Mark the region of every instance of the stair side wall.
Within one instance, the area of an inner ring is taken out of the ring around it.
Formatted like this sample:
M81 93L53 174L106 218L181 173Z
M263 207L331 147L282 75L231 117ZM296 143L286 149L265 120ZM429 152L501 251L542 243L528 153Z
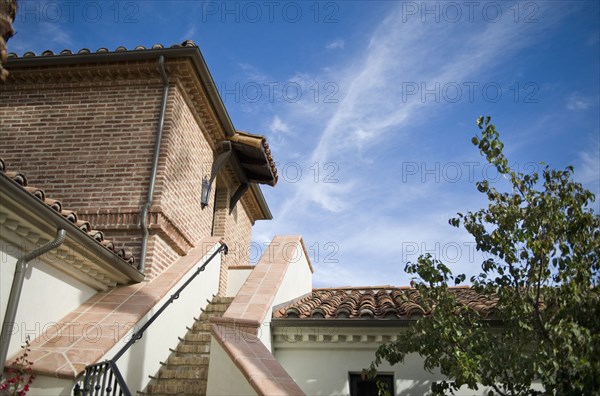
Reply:
M118 366L132 392L144 389L150 380L149 376L160 370L160 361L165 361L169 355L169 348L176 348L178 340L176 332L181 331L180 337L185 335L186 326L193 326L194 318L202 308L206 308L207 300L211 300L213 295L217 294L218 289L221 261L221 256L217 255L206 268L181 294L158 318L139 341L118 361ZM145 323L169 298L196 270L220 245L217 244L184 276L180 280L162 300L133 328L136 329ZM99 360L111 358L123 345L123 340ZM122 339L127 341L131 336L131 332Z

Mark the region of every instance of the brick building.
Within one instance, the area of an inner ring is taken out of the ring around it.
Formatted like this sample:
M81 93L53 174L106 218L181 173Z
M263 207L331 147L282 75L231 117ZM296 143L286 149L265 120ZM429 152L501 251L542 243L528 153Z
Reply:
M1 137L0 151L8 167L25 173L32 185L42 185L49 195L57 197L117 243L129 248L147 276L154 277L187 252L206 236L219 236L226 239L231 248L226 265L247 265L252 226L257 220L270 219L271 215L257 183L276 185L277 173L265 138L237 132L232 125L200 52L193 42L187 41L167 49L157 44L152 49L137 48L129 51L122 47L113 52L103 49L92 53L85 48L74 54L66 50L57 55L47 51L37 56L31 53L9 59L11 77L2 87L0 102ZM207 206L201 205L202 179L214 177ZM155 185L152 197L148 198L155 150L158 150ZM144 236L142 222L146 223L149 232L145 257L140 256ZM220 168L213 170L213 165L220 154L225 156ZM158 130L162 133L161 142L157 143ZM148 219L142 221L144 211Z
M0 298L3 327L3 353L15 354L27 334L32 340L32 353L42 393L57 388L53 393L64 394L86 366L109 356L126 334L156 311L182 281L220 245L219 240L227 242L229 255L216 257L188 301L188 306L172 318L181 326L173 335L185 333L185 324L212 299L227 294L228 268L248 268L252 226L258 220L268 220L272 217L258 184L276 185L277 172L265 137L235 130L198 47L191 40L171 47L162 46L89 50L15 54L8 55L9 78L0 87L0 180L2 184L0 208L0 237L2 257ZM23 264L19 260L48 242L55 251L41 256L28 266L26 279L21 280L22 291L13 295L16 268ZM161 360L142 347L132 360L150 361L156 366ZM157 367L129 377L144 384ZM156 332L160 345L154 348L168 354L176 338L163 344ZM17 310L10 324L7 320L10 306ZM89 331L94 326L99 336L91 340ZM58 230L63 240L51 242ZM164 323L170 334L174 323Z

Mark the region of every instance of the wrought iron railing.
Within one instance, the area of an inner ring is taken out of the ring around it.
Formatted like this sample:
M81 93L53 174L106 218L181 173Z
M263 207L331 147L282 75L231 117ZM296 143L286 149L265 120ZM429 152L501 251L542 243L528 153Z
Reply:
M139 330L135 332L124 346L115 355L112 359L87 366L84 373L79 379L76 384L73 391L73 396L109 396L113 395L126 396L131 396L131 393L116 363L130 347L143 337L144 333L169 305L179 298L181 292L201 273L217 254L221 252L227 255L228 249L227 244L221 243L220 247L199 267L196 271L160 308Z

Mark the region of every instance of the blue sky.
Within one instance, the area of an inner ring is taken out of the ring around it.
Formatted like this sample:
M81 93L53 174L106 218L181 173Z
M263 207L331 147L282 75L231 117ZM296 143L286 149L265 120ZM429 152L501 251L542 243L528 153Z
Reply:
M524 172L539 169L542 160L554 167L575 166L575 177L599 197L592 207L600 213L600 2L594 1L449 2L375 1L68 1L22 1L14 38L8 46L14 52L72 49L162 44L169 45L191 38L200 46L236 128L267 136L280 172L279 185L263 188L275 220L256 223L251 253L255 260L275 234L302 234L315 269L314 286L406 284L411 280L403 271L405 263L427 252L445 261L456 272L476 273L482 261L469 235L448 225L448 219L457 213L478 209L487 203L474 187L485 175L501 185L502 179L484 162L470 142L476 131L475 120L481 114L491 115L505 143L506 152L512 164Z

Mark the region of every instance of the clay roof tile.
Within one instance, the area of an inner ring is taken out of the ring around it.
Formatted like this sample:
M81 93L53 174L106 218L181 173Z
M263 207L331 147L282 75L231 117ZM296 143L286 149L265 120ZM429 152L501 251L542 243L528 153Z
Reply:
M427 311L422 307L421 296L417 290L409 287L397 287L387 286L385 287L345 288L333 289L314 289L310 295L285 307L280 309L274 313L274 318L301 318L350 319L354 318L371 319L393 319L408 320L432 314L433 308ZM451 288L459 303L477 312L484 318L489 318L495 309L496 299L484 296L469 288L460 287Z
M43 189L28 185L27 179L24 174L17 172L6 170L6 162L0 157L0 173L3 173L30 194L45 203L51 209L59 213L66 219L77 226L83 232L99 243L105 248L111 251L115 252L114 244L110 241L105 240L104 234L98 230L93 230L89 222L78 218L77 213L71 210L63 209L62 203L58 200L47 197ZM135 262L134 257L128 252L122 249L115 251L124 261L133 266Z

